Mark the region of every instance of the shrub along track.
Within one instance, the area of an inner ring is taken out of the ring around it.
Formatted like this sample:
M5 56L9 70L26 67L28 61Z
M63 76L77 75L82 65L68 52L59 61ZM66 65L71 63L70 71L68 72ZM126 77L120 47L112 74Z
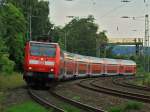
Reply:
M32 98L39 103L46 107L50 107L51 108L56 112L68 112L72 111L68 108L70 108L70 106L79 108L78 109L78 111L83 112L107 112L101 109L95 108L93 107L80 102L67 98L62 95L60 95L54 92L54 88L51 88L49 91L45 90L34 90L30 88L29 87L28 91ZM72 112L74 111L75 112L77 111L73 110Z
M134 88L123 87L116 85L113 83L112 78L104 77L102 78L90 80L87 81L86 79L79 82L81 83L78 83L78 86L94 91L99 92L106 93L111 95L115 95L121 97L127 98L129 99L133 99L139 101L145 102L146 103L150 103L150 93L149 91L141 90L135 88L133 89Z

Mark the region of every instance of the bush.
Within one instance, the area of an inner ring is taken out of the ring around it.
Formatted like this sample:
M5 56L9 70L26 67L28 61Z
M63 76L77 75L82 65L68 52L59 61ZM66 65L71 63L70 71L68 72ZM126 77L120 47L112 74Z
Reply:
M143 104L140 102L131 101L127 103L125 107L125 110L137 110L141 109L141 108Z
M144 103L134 101L130 101L126 103L121 105L115 106L111 108L110 109L108 112L129 112L131 110L138 110L142 108L143 104Z
M22 74L16 73L13 72L11 75L6 75L6 73L4 74L0 74L0 91L4 91L10 89L11 89L25 85L25 83L22 77Z
M0 71L6 73L4 72L8 73L12 73L13 72L15 63L13 61L9 60L9 55L8 54L4 54L0 56Z
M150 86L150 73L146 73L144 74L143 85Z

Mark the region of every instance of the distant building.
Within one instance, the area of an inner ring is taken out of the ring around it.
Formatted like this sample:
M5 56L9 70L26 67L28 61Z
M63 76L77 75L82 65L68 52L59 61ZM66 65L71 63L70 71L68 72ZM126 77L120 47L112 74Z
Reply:
M109 45L114 45L113 50L112 49L113 54L120 55L128 55L141 54L143 42L143 38L108 38L108 41Z
M136 43L143 43L143 38L108 38L108 43L111 43L116 44L114 43L119 44L119 43L123 45L125 44L128 45L129 43L129 45L133 44L134 45Z

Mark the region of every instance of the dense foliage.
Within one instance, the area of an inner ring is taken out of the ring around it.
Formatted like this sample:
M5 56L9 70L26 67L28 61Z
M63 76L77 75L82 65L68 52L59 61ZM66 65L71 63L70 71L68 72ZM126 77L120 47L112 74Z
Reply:
M97 52L100 48L97 46L101 46L103 42L104 44L103 43L104 48L107 42L107 38L105 34L105 32L97 33L98 31L98 26L94 21L94 17L90 15L86 18L82 18L80 19L77 17L72 19L72 21L67 24L62 30L61 36L59 42L63 49L67 50L67 51L84 55L95 56L96 56L96 50ZM103 52L102 50L101 52Z
M80 19L76 18L71 21L70 23L65 26L63 30L64 30L65 34L64 36L65 40L64 39L66 45L66 47L65 45L67 51L72 52L73 52L85 55L90 55L95 56L95 52L96 48L95 50L96 40L96 34L98 27L94 22L94 18L91 16L87 17L89 18L84 18Z
M2 3L0 3L0 71L9 72L13 71L14 66L16 70L20 70L22 69L22 65L24 53L24 46L27 39L29 39L29 17L31 17L32 24L31 25L33 30L32 31L32 35L33 39L35 39L39 36L36 36L36 35L49 33L48 32L50 27L51 28L53 25L49 23L48 15L49 13L48 2L35 0L4 0L4 2ZM31 15L33 16L28 16ZM33 18L36 17L38 18Z

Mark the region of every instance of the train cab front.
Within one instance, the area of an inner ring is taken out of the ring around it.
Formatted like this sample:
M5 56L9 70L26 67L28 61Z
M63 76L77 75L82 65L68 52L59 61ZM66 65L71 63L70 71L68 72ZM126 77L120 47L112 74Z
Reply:
M59 52L60 52L58 44L51 43L39 42L29 41L31 42L27 43L25 50L24 70L24 79L25 79L27 83L38 82L40 81L41 84L41 82L45 83L50 81L51 80L56 79L58 78L58 74L59 56Z

